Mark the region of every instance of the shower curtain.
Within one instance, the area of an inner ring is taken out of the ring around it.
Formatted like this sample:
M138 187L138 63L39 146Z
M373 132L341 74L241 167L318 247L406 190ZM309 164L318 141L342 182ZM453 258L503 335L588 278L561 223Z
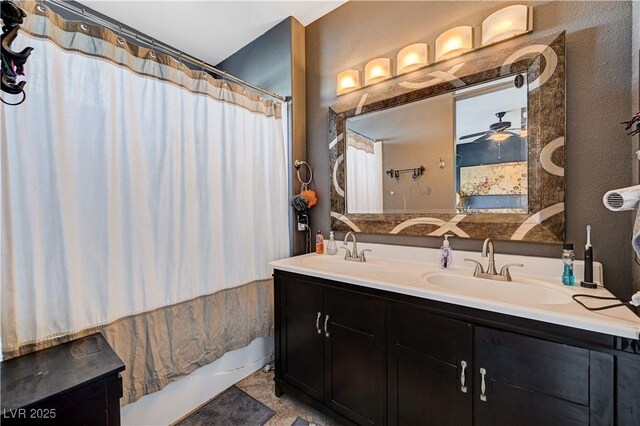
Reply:
M27 68L27 101L19 107L2 107L1 183L2 195L2 350L6 359L101 330L126 365L123 403L128 403L261 336L272 335L273 320L271 272L267 262L289 255L286 147L282 131L281 106L198 70L191 70L174 58L131 44L112 32L83 22L64 21L49 10L41 14L32 2L23 4L29 13L15 47L34 46Z
M346 168L347 172L347 213L383 213L383 190L382 141L374 141L367 137L353 132L347 132Z

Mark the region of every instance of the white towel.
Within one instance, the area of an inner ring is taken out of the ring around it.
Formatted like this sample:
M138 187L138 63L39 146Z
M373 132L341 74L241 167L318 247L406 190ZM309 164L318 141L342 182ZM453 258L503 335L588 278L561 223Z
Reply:
M634 250L636 253L636 255L640 257L640 208L637 209L635 224L634 222L634 224L632 240L632 246Z

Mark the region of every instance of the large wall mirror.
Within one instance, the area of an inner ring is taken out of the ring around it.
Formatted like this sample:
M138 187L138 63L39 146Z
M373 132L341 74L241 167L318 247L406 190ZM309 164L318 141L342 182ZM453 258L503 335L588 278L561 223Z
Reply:
M448 232L467 238L486 238L560 243L564 238L564 176L565 88L564 33L547 40L539 40L466 61L463 57L432 66L344 96L330 110L330 150L332 170L332 229L360 232L439 236Z

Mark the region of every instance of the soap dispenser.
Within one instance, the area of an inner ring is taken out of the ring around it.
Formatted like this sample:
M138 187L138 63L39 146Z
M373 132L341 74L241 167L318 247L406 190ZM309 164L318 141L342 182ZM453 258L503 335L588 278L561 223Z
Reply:
M334 232L330 230L330 237L326 252L330 255L335 255L338 251L336 242L334 236Z
M454 235L449 234L445 234L444 237L445 238L442 244L440 251L440 269L447 269L451 267L453 263L453 259L452 250L449 243L448 238Z

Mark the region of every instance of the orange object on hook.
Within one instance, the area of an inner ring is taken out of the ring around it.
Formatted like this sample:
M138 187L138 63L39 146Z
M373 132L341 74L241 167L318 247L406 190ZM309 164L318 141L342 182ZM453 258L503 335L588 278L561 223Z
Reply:
M315 191L306 189L302 191L301 195L306 199L308 203L308 207L310 208L317 204L317 196Z

